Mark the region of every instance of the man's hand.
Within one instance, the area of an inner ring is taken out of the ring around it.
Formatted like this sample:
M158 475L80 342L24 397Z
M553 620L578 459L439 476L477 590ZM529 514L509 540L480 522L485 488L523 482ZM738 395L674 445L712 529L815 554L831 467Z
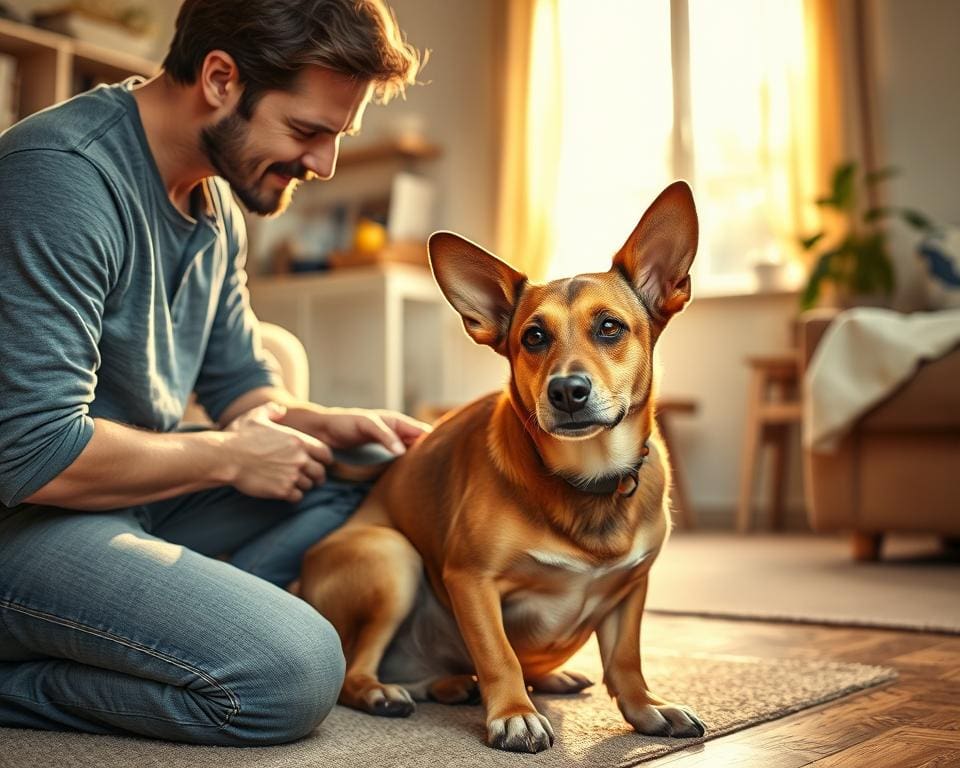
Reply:
M401 455L411 445L424 434L433 430L431 426L394 411L323 407L311 403L289 404L285 415L280 419L280 423L307 434L334 448L351 448L370 442L379 443L396 455Z
M301 501L304 492L326 480L326 470L324 465L332 462L332 453L326 443L309 433L283 425L288 413L285 407L271 402L257 407L234 419L224 431L227 436L226 448L235 471L230 484L246 495L263 498L283 499L293 502Z

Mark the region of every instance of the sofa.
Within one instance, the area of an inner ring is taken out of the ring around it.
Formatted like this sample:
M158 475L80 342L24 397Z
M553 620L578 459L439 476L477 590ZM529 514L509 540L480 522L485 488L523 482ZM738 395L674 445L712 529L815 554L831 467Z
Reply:
M849 531L852 535L852 555L856 560L875 560L880 557L884 534L893 532L932 533L951 540L960 537L960 348L954 348L938 359L920 364L906 382L859 417L842 436L832 452L818 451L805 444L803 458L809 522L814 531ZM808 312L800 321L801 373L807 376L807 368L822 338L836 316Z
M270 323L260 322L261 341L265 354L275 365L280 374L286 388L291 394L300 399L309 399L309 366L307 354L303 345L294 334L282 327ZM182 422L186 424L210 424L211 421L203 409L196 401L195 396L190 396Z

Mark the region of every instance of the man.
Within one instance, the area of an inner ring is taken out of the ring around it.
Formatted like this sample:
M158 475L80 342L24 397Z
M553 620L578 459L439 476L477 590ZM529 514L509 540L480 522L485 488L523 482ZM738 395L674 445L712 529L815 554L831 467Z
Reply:
M324 408L292 399L264 361L245 288L243 222L229 191L258 215L282 212L297 181L333 177L341 135L355 131L371 97L385 101L415 79L420 55L404 41L391 12L375 0L185 0L162 74L151 80L103 87L27 119L0 137L0 542L0 725L138 735L207 744L236 745L280 743L309 734L335 703L344 671L337 634L317 612L279 588L296 575L305 548L340 524L360 501L365 490L325 479L332 450L375 441L400 454L428 427L396 413ZM193 390L221 429L177 431L186 399ZM230 564L214 556L232 552Z

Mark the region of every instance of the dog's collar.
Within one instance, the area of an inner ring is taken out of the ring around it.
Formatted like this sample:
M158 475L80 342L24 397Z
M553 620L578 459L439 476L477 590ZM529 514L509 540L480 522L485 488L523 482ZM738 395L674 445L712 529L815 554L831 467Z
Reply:
M578 480L562 474L560 475L566 482L579 491L596 495L611 495L615 493L619 496L631 497L639 485L639 471L642 467L645 459L649 452L649 444L645 444L639 462L624 473L605 476L590 480Z

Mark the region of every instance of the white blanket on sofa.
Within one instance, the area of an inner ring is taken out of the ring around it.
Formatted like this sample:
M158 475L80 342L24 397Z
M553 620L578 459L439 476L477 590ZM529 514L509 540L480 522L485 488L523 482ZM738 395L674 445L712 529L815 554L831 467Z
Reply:
M804 382L803 442L805 446L819 452L832 452L855 420L906 382L920 364L945 355L960 343L960 310L907 314L873 308L858 308L840 314L826 331L811 360Z

